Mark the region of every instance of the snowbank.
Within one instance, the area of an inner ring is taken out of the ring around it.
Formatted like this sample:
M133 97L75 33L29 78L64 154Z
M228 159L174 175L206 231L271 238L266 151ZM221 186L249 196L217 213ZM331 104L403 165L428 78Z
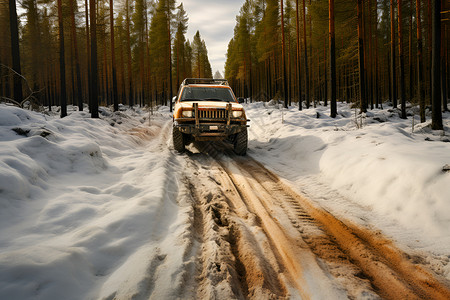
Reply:
M171 298L183 280L182 265L190 256L184 255L192 243L184 236L188 230L191 208L182 188L178 188L176 170L181 168L167 145L170 115L165 107L152 115L149 127L148 112L129 110L113 113L103 108L101 119L91 119L89 113L76 111L70 106L68 117L61 119L57 115L36 113L2 105L0 109L0 290L0 299L92 299L151 294L159 295L163 298ZM159 285L149 287L149 282Z
M446 136L450 128L450 113L444 113L444 123L446 128L444 132L434 132L430 130L430 121L420 125L416 114L414 133L412 129L412 115L406 120L400 119L397 111L392 109L370 111L361 118L346 104L338 103L338 116L334 119L330 118L328 108L322 107L305 109L299 113L297 106L281 110L279 105L272 103L266 105L257 103L248 105L247 110L251 120L250 135L250 154L288 179L316 193L324 186L330 186L355 204L396 221L404 228L418 230L426 237L441 240L443 244L440 248L448 253L450 249L450 197L450 172L443 172L443 166L450 163L450 139ZM345 216L345 209L334 204L334 209L341 210Z
M171 116L167 107L162 107L151 116L146 111L125 109L115 113L101 107L101 119L91 119L88 113L69 106L69 116L61 120L57 114L32 112L0 104L0 299L108 299L138 296L162 299L186 297L191 287L195 256L192 233L193 206L181 178L181 170L186 167L186 156L178 156L171 148ZM260 103L248 104L246 108L250 120L249 154L279 174L286 181L334 213L356 222L362 220L402 241L412 244L419 240L424 243L416 246L448 257L450 250L450 173L442 171L443 166L450 163L450 145L448 137L450 114L444 113L446 132L434 132L429 129L429 122L417 125L412 133L412 118L401 120L395 110L373 110L357 121L355 111L340 102L336 119L328 118L328 109L322 107L299 111L295 106L283 111L273 102L267 105ZM450 279L449 266L444 274Z

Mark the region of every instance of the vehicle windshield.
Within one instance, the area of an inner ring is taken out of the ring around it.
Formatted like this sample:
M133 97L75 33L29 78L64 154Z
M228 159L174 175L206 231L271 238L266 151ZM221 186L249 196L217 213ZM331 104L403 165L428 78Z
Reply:
M214 101L231 102L235 102L234 98L229 88L224 88L200 87L185 87L181 96L180 101Z

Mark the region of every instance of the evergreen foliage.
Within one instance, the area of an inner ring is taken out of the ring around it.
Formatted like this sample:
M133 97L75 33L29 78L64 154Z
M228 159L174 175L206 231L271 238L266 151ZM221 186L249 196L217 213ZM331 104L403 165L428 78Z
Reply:
M336 101L354 102L364 113L368 108L381 107L382 101L389 101L395 106L400 103L398 110L401 117L406 117L406 103L421 104L421 122L425 121L425 105L431 105L431 74L432 16L439 15L430 10L426 1L401 1L397 0L361 1L361 8L360 40L358 34L357 1L343 0L334 0L334 49L336 76L330 76L329 45L330 41L329 22L329 1L260 0L256 1L245 0L236 21L233 37L228 44L225 76L232 85L237 95L258 100L282 99L283 91L283 78L287 77L289 99L299 103L304 101L306 105L321 103L327 106L327 101L331 96L331 87L336 84ZM440 73L432 76L440 79L443 84L438 93L444 101L439 101L439 96L433 96L439 103L434 106L445 110L449 99L448 90L449 80L448 43L450 3L444 0L440 5L440 14L445 21L440 24L441 47L434 53L440 53ZM280 3L284 3L284 16L287 69L287 75L283 77L283 65L281 51L282 40ZM440 38L435 34L435 40Z
M98 76L96 85L97 95L89 97L92 75L91 40L89 0L61 0L61 19L64 30L59 34L57 2L48 0L25 0L20 2L22 15L16 18L18 22L20 52L21 72L22 77L13 76L13 67L9 15L9 3L15 0L0 0L0 96L3 101L7 99L14 101L14 81L16 77L24 86L19 88L24 94L23 98L31 100L34 107L60 105L64 102L62 98L62 82L66 85L66 96L64 100L69 104L77 105L81 111L84 103L91 105L109 105L121 103L131 105L145 105L168 104L170 96L184 78L195 76L192 68L200 66L201 76L212 77L212 73L205 42L200 38L191 44L186 38L188 16L182 4L176 6L176 0L118 0L113 2L109 0L95 1L96 45L97 55L95 55ZM60 40L64 40L64 59L60 60ZM63 63L65 71L63 77L59 68ZM199 61L193 58L194 53L199 57Z

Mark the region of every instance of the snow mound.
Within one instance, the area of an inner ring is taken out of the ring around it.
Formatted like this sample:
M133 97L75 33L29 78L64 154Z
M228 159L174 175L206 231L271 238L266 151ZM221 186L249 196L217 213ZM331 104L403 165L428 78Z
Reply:
M405 228L420 230L424 237L442 238L450 242L450 218L447 213L450 209L450 172L443 172L443 167L450 162L450 147L446 135L450 128L450 113L444 113L445 131L431 131L430 121L420 124L417 115L406 120L400 118L397 109L389 108L385 110L375 109L361 115L344 103L338 103L338 116L334 119L329 117L329 109L323 106L298 111L297 107L281 110L255 103L246 106L246 111L251 121L249 147L249 153L287 179L292 181L316 194L320 193L321 186L329 186L355 203L382 216L387 216ZM334 205L335 210L345 212L347 208ZM443 247L444 251L449 251L449 247ZM411 116L414 108L410 107Z

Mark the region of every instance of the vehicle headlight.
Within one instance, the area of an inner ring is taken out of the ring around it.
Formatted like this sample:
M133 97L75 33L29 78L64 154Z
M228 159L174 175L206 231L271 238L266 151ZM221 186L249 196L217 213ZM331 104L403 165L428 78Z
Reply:
M183 110L182 112L182 116L184 117L191 118L193 114L192 110Z
M242 117L243 112L240 110L236 111L233 111L232 114L233 118L238 118Z

